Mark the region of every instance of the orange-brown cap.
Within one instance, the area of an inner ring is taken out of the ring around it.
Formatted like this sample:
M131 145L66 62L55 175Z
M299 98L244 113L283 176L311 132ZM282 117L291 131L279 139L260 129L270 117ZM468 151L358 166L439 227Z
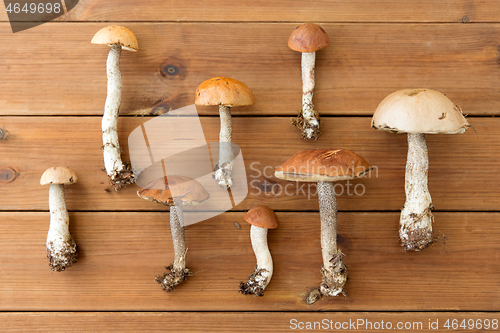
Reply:
M134 52L138 51L138 42L134 34L127 28L120 26L116 26L108 26L99 30L94 36L91 41L91 43L96 44L112 45L116 44L120 44L123 49Z
M253 225L261 228L272 229L277 228L279 223L278 218L275 212L270 208L266 206L255 206L244 215L244 219L249 223Z
M321 49L326 48L329 44L329 38L326 32L318 25L310 23L304 23L296 28L292 33L289 38L288 45L292 50L300 52L314 52Z
M58 167L52 167L46 170L43 174L40 181L40 185L61 184L67 185L76 183L78 179L75 173L70 169L66 167L60 166Z
M214 77L200 84L196 91L195 100L195 104L202 106L214 105L237 106L247 106L255 104L255 98L251 90L243 83L235 79L224 77Z
M285 180L307 182L348 180L361 177L372 169L371 165L365 160L353 152L345 149L310 149L298 153L293 156L276 169L275 174L276 177Z
M180 204L184 206L190 206L199 204L209 199L210 195L202 185L197 181L189 177L173 175L156 179L145 186L147 187L137 191L139 197L166 205L173 206Z

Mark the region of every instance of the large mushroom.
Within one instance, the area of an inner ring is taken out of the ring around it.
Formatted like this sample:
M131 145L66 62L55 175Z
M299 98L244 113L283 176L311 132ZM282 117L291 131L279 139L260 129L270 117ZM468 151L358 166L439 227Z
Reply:
M202 106L219 105L219 110L221 123L219 140L220 142L218 163L215 168L215 178L221 187L226 188L231 188L233 181L231 175L232 167L232 163L234 159L231 142L232 142L232 124L230 107L239 106L249 106L255 104L255 98L251 90L243 83L237 80L225 77L215 77L200 84L196 91L195 100L196 105Z
M73 265L77 260L78 248L69 231L69 215L66 206L64 185L73 184L77 182L77 176L73 171L66 167L51 167L44 172L40 181L40 185L50 185L49 190L50 225L46 242L46 246L47 256L51 270L59 272Z
M251 226L251 243L256 257L257 263L253 273L249 277L249 279L246 283L241 281L239 291L243 294L252 294L258 296L262 296L265 289L271 280L273 273L273 261L268 247L267 238L268 229L272 229L277 228L279 223L276 213L270 208L266 206L256 206L250 210L245 214L244 218Z
M133 172L130 170L130 166L123 163L121 157L121 151L118 138L117 125L121 100L122 85L121 74L119 63L122 49L134 52L138 51L138 43L136 37L129 29L119 26L108 26L98 31L92 39L91 43L109 45L111 48L108 55L107 64L107 95L102 123L102 130L104 163L107 174L110 178L110 183L115 186L115 190L132 183L135 181Z
M321 271L322 275L322 282L320 286L321 293L326 296L336 296L342 293L347 279L346 267L342 261L344 255L337 247L337 208L336 197L333 182L343 180L347 180L362 177L373 168L368 162L353 152L345 149L311 149L297 153L276 169L275 176L280 179L301 182L317 182L317 187L321 225L321 244L323 263Z
M288 42L288 46L293 50L302 53L301 65L302 71L302 81L303 87L302 104L302 108L297 118L292 118L292 124L302 130L302 138L306 140L317 140L320 134L320 117L318 112L314 109L313 100L313 92L315 85L315 57L316 51L326 48L329 44L329 38L326 32L318 25L309 23L305 23L297 27L290 36Z
M443 94L435 90L429 89L407 89L397 91L389 95L379 104L372 118L372 128L397 133L407 133L408 145L408 152L405 176L405 183L406 201L401 212L399 233L402 247L406 250L412 250L419 251L425 249L433 240L432 223L434 219L432 212L433 205L428 188L428 153L425 134L453 134L465 132L469 126L467 121L462 114L462 110Z
M186 255L187 249L185 244L183 210L183 206L191 206L199 204L209 199L210 195L199 182L189 177L172 175L154 180L137 192L138 196L151 201L170 206L170 225L174 250L174 259L173 263L165 268L169 271L160 276L156 276L155 281L159 283L162 289L166 291L172 291L191 274L190 270L186 267Z

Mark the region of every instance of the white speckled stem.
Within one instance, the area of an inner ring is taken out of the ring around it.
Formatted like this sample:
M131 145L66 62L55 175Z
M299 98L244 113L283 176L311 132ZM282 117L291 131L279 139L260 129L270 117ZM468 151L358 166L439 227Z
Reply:
M170 207L170 225L173 244L174 250L174 255L173 270L179 271L183 271L186 267L186 250L184 230L183 212L183 208L181 204Z
M112 177L124 169L124 165L121 159L121 152L118 138L117 125L121 100L122 82L119 64L122 49L120 45L112 45L108 55L107 64L107 95L102 123L103 151L105 168L108 176Z
M432 240L432 226L433 216L431 212L432 207L432 200L428 188L428 169L429 165L428 156L428 152L425 138L425 134L408 134L408 153L405 177L405 183L406 201L401 213L400 224L400 236L403 246L407 250L423 250Z
M303 130L304 138L309 139L314 139L316 134L315 128L319 128L320 123L315 111L314 112L313 97L313 93L315 85L315 74L314 70L315 66L315 52L303 52L301 64L302 68L303 95L302 100L302 116L305 124Z
M257 261L257 266L256 270L264 269L259 276L257 283L264 289L266 288L270 281L272 277L273 273L273 261L268 247L267 238L268 229L259 227L252 225L251 228L251 239L252 247L256 257Z
M215 178L218 182L221 187L225 188L230 188L233 182L231 175L233 160L233 155L231 143L232 141L232 121L231 116L230 107L222 105L219 105L219 109L221 124L219 142L220 140L218 168L215 173Z

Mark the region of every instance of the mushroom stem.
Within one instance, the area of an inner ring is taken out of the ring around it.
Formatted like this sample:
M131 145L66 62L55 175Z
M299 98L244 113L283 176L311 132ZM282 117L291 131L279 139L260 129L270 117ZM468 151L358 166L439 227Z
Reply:
M406 250L412 250L419 251L425 249L432 241L432 223L434 219L431 209L433 208L431 196L428 189L428 152L425 138L425 134L412 134L408 133L408 153L405 177L405 183L406 201L401 213L400 224L400 238L402 243L402 247Z
M157 275L155 281L159 283L162 289L168 292L173 290L189 276L191 276L190 270L186 268L186 255L187 249L186 249L184 232L183 209L181 204L176 204L176 206L170 206L170 225L174 251L174 263L165 268L170 271L165 273L161 276Z
M240 283L240 292L243 294L253 294L257 296L262 296L265 289L271 280L273 273L273 263L270 251L269 250L267 242L267 235L268 229L259 227L252 225L251 228L251 241L253 250L258 261L253 273L249 276L249 280L245 283Z
M117 185L116 189L135 182L133 174L123 163L121 159L121 151L119 143L117 127L121 97L122 86L121 73L119 65L122 47L118 44L112 45L107 58L107 95L102 123L103 151L105 168L107 173L111 178L111 184Z
M294 125L303 130L302 137L307 140L317 140L320 134L320 122L318 113L314 109L313 100L313 92L315 85L315 74L314 70L315 66L315 52L302 52L302 57L301 61L303 90L302 105L302 109L298 117L291 119Z
M323 278L320 288L321 293L326 296L336 296L343 292L343 288L347 279L347 272L346 267L342 261L343 254L337 247L337 208L336 197L333 184L332 182L321 182L317 182L319 206L321 223L321 244L323 260L323 266L321 270Z
M225 188L230 188L233 182L231 176L233 156L232 145L232 123L230 110L230 106L219 105L219 109L221 124L219 141L220 141L218 166L216 167L215 174L215 178L221 187Z
M70 233L69 228L69 215L66 206L64 185L60 184L51 184L49 190L50 225L46 241L47 255L51 269L54 271L63 271L77 261L77 246Z

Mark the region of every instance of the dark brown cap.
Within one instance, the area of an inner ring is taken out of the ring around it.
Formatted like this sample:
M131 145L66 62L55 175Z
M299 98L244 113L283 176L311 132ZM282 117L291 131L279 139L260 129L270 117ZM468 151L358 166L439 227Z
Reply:
M76 183L78 179L75 173L70 169L66 167L60 166L58 167L52 167L46 170L43 174L40 181L40 185L61 184L67 185Z
M253 225L261 228L272 229L277 228L279 223L278 218L275 212L270 208L266 206L255 206L244 215L244 219L249 223Z
M214 78L207 80L200 84L196 91L195 100L195 105L214 105L237 106L247 106L255 104L255 98L251 90L243 83L237 80L225 77L214 77Z
M139 197L166 205L173 206L180 204L184 206L189 206L199 204L209 199L210 195L202 185L197 181L189 177L173 175L156 179L145 186L147 187L137 191Z
M120 26L112 26L108 26L101 29L95 34L90 43L96 44L113 45L117 44L121 45L123 49L134 52L138 51L138 42L134 34L127 28Z
M297 153L275 170L275 177L286 180L307 182L347 180L361 177L372 169L371 165L365 160L353 152L345 149L311 149Z
M289 38L288 45L292 50L300 52L314 52L321 49L326 48L329 44L329 38L326 32L318 25L310 23L304 23L296 28L292 33Z

